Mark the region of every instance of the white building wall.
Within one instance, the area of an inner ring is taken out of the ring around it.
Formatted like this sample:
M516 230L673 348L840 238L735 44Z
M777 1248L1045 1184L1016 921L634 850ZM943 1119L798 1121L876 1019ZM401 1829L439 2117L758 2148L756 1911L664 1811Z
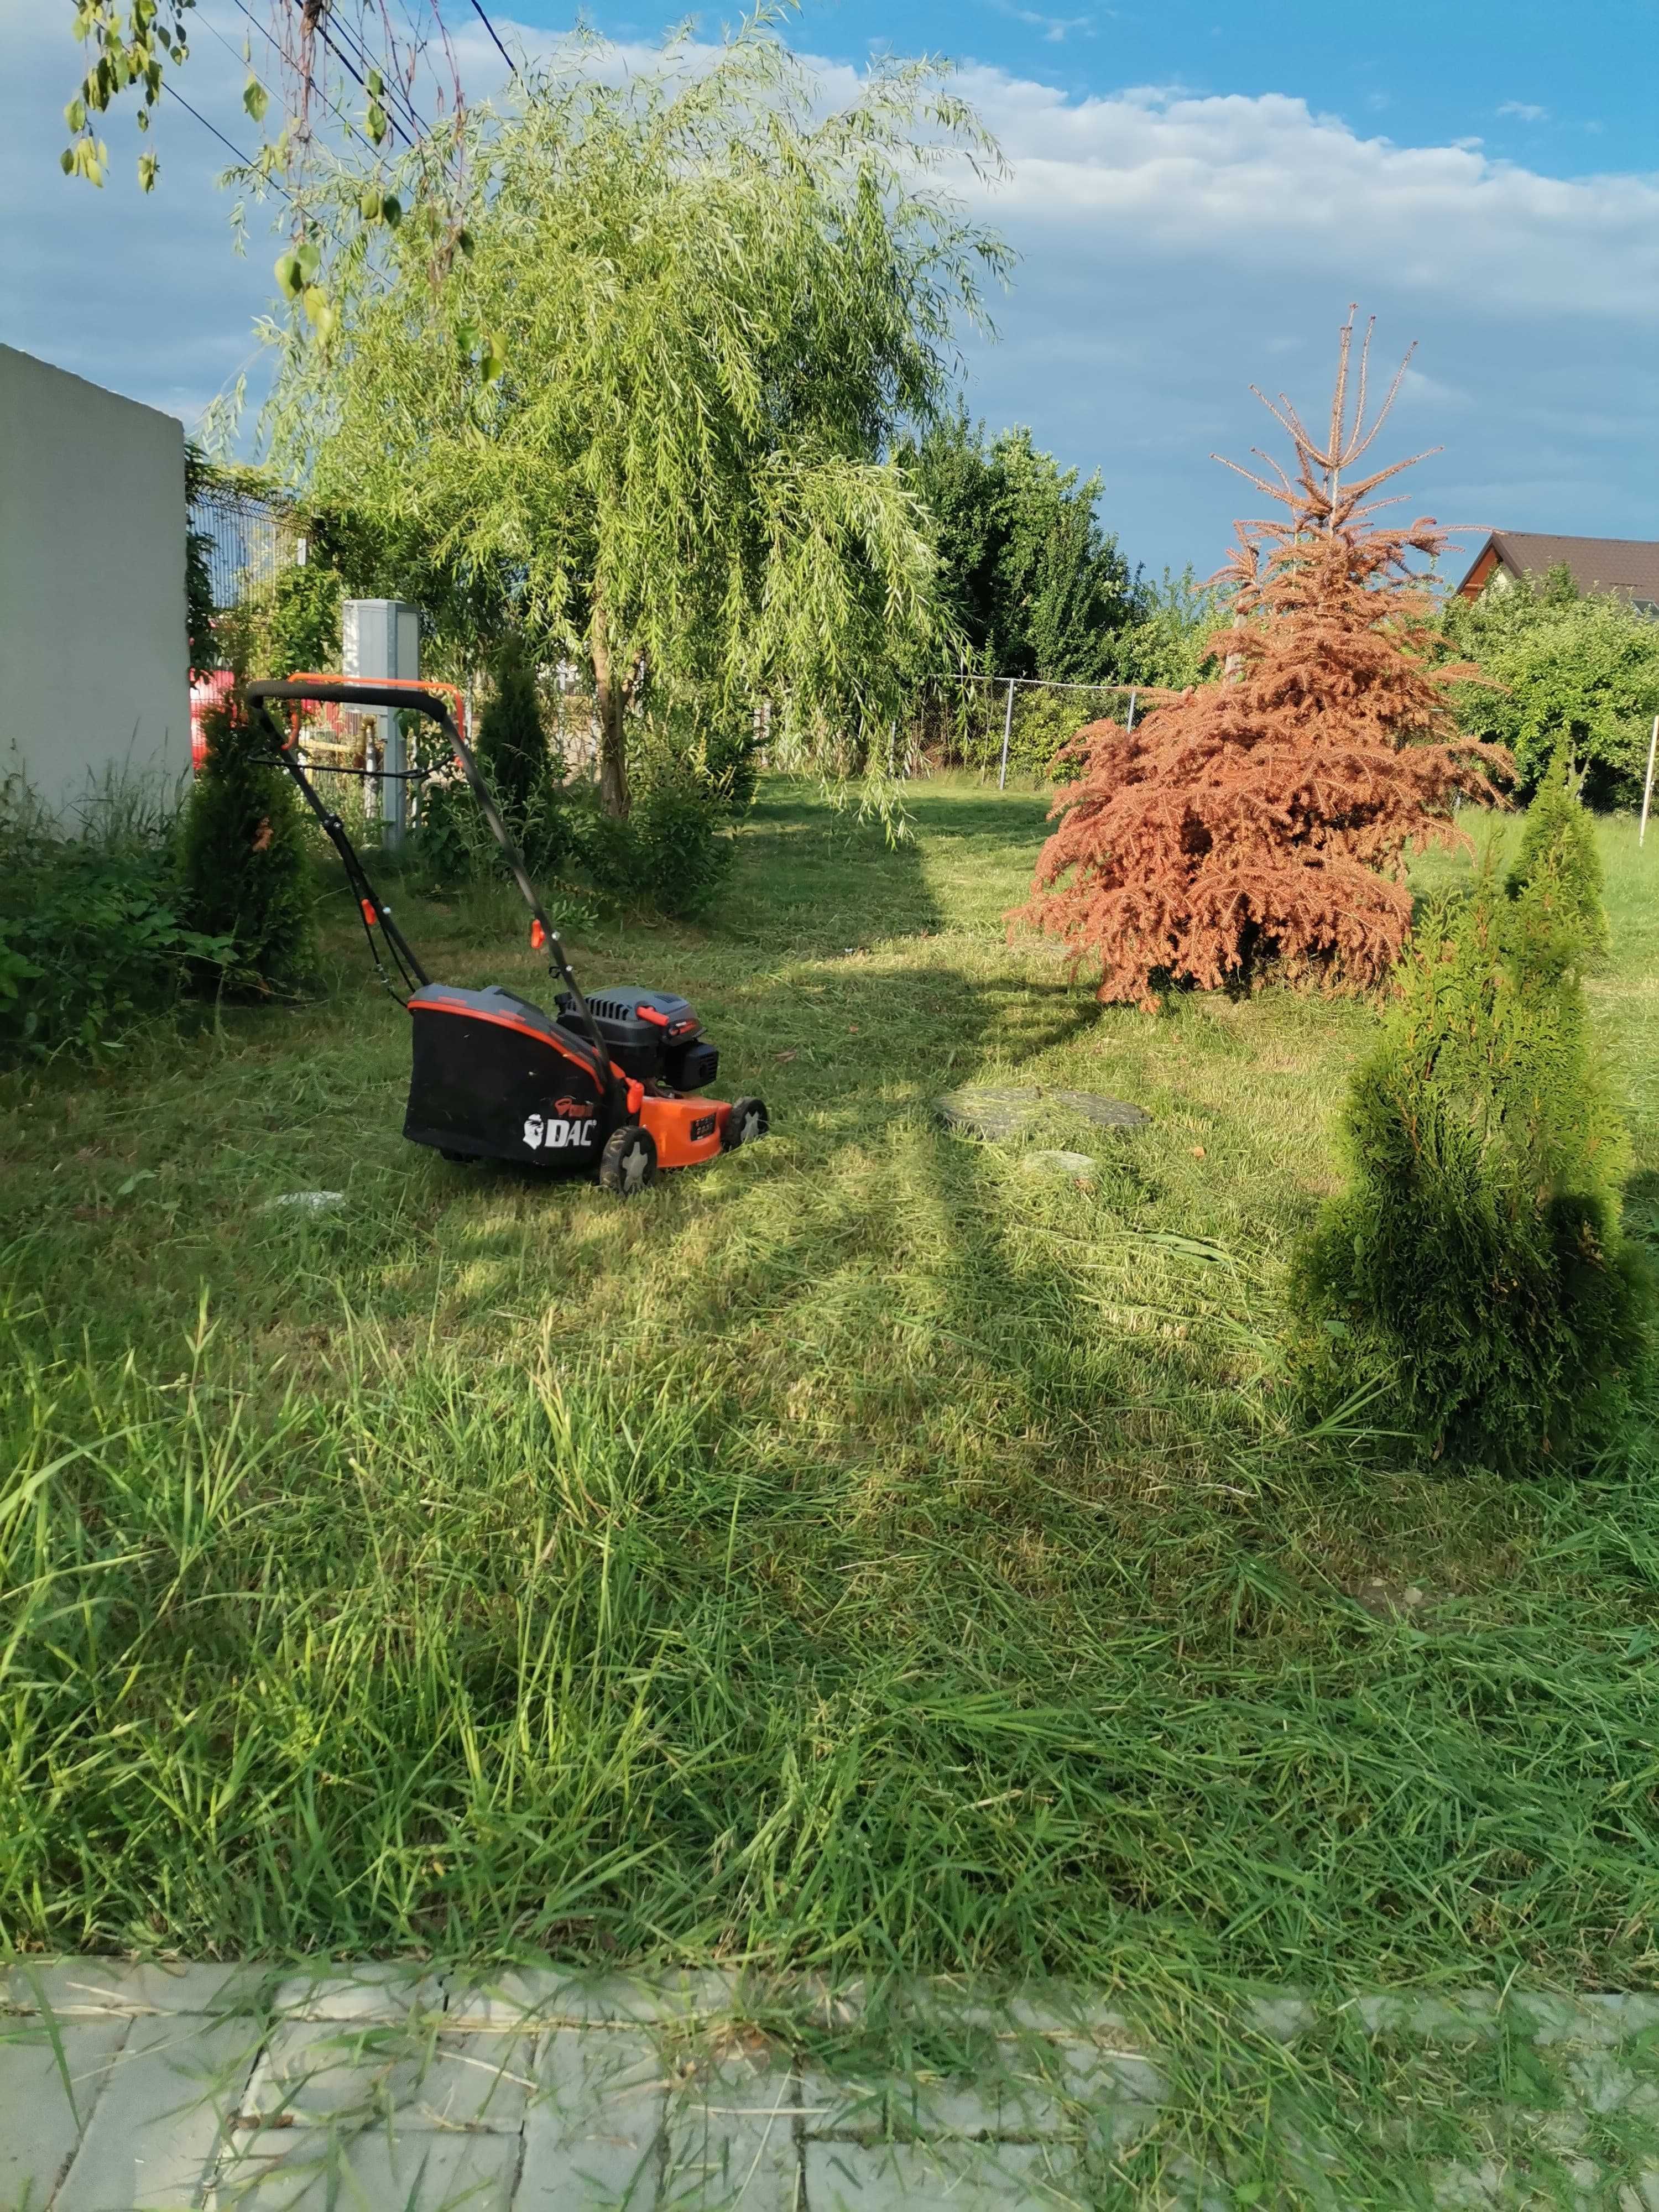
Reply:
M0 346L0 779L19 775L39 798L65 819L110 773L157 791L174 789L190 770L183 429L179 422L5 346Z

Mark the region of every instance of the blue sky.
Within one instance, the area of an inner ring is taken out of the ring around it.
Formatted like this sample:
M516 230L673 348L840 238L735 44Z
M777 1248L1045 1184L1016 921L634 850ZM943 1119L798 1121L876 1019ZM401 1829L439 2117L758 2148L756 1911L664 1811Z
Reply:
M1086 0L970 0L879 10L866 0L822 0L790 22L790 42L823 61L827 94L846 93L873 46L948 52L1011 161L1011 179L975 207L1020 253L1012 290L996 304L1000 343L967 349L968 404L994 428L1022 422L1066 462L1103 475L1102 516L1134 561L1209 571L1223 559L1242 489L1210 459L1274 437L1251 382L1316 409L1327 395L1335 334L1351 299L1378 315L1377 350L1391 362L1418 341L1389 452L1441 447L1408 480L1413 507L1462 526L1471 554L1485 526L1659 538L1659 7L1654 0L1392 4L1089 6ZM180 108L161 116L162 185L147 202L131 186L131 125L109 131L117 175L101 194L60 177L58 113L77 75L65 9L39 0L0 0L10 66L0 99L0 338L189 419L257 353L251 323L266 300L276 242L257 232L239 259L213 179L225 155ZM240 18L229 0L200 0L189 96L233 138L240 137ZM501 67L465 0L445 0L474 96L494 88ZM503 34L536 44L570 21L550 0L485 1ZM626 46L650 41L672 16L603 4L590 20Z

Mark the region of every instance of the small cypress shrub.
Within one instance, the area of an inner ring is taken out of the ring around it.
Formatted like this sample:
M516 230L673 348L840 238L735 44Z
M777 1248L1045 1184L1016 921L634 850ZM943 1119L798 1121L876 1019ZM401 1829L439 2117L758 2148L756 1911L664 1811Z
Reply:
M1344 1120L1350 1179L1292 1261L1291 1303L1298 1321L1292 1361L1314 1399L1330 1402L1367 1378L1388 1382L1407 1425L1437 1455L1515 1473L1578 1462L1611 1435L1626 1405L1630 1372L1644 1349L1650 1285L1620 1231L1620 1194L1629 1149L1591 1050L1580 979L1582 945L1550 902L1548 869L1509 898L1489 867L1462 912L1442 910L1406 958L1381 1044L1355 1077Z
M1605 878L1592 818L1572 788L1565 750L1559 748L1528 810L1519 848L1505 884L1511 898L1530 890L1581 943L1586 960L1600 961L1610 951L1610 939L1604 902Z
M204 719L205 757L186 807L181 830L181 867L185 917L192 928L231 947L223 966L203 970L199 981L252 996L292 995L309 979L314 963L313 904L300 801L283 770L270 761L270 737L262 723L252 723L238 702Z
M550 757L534 674L520 640L509 637L496 657L494 692L480 719L476 748L477 758L508 825L519 835L551 779Z

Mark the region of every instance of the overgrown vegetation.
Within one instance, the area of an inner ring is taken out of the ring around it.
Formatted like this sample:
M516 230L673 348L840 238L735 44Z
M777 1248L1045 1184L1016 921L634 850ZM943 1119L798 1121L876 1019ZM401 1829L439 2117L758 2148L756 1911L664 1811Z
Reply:
M82 820L69 827L47 815L15 784L0 793L0 1061L48 1057L65 1050L98 1056L120 1045L137 1023L172 1008L193 975L218 974L231 951L224 937L189 926L176 853L173 811L164 796L113 783L90 796Z

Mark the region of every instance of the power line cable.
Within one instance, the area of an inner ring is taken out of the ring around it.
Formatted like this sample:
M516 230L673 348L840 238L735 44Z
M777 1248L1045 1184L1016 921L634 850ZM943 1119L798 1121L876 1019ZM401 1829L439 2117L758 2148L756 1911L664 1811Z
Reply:
M516 65L490 21L479 0L471 0L473 10L483 25L489 36L515 79L518 76Z
M243 168L254 171L258 165L179 93L168 77L162 78L163 88L199 124L235 157ZM335 230L303 208L294 194L273 175L265 173L264 180L300 212L304 221L331 239L343 248L347 242Z
M350 133L360 140L373 154L378 151L366 135L345 112L323 93L321 96L323 102ZM198 12L198 19L227 51L235 55L237 51L228 38L209 19ZM234 0L234 3L263 35L280 58L281 50L276 46L269 32L252 15L242 0ZM255 71L256 79L269 95L271 88L264 85Z
M383 100L400 106L404 115L418 137L425 137L428 127L417 112L395 70L387 76L370 53L361 33L351 28L342 17L333 18L333 27L351 48L351 53L343 53L335 42L327 18L319 18L316 27L331 51L367 92L368 84L362 70L381 76ZM406 143L413 143L399 125ZM395 113L389 115L388 121L397 121Z

